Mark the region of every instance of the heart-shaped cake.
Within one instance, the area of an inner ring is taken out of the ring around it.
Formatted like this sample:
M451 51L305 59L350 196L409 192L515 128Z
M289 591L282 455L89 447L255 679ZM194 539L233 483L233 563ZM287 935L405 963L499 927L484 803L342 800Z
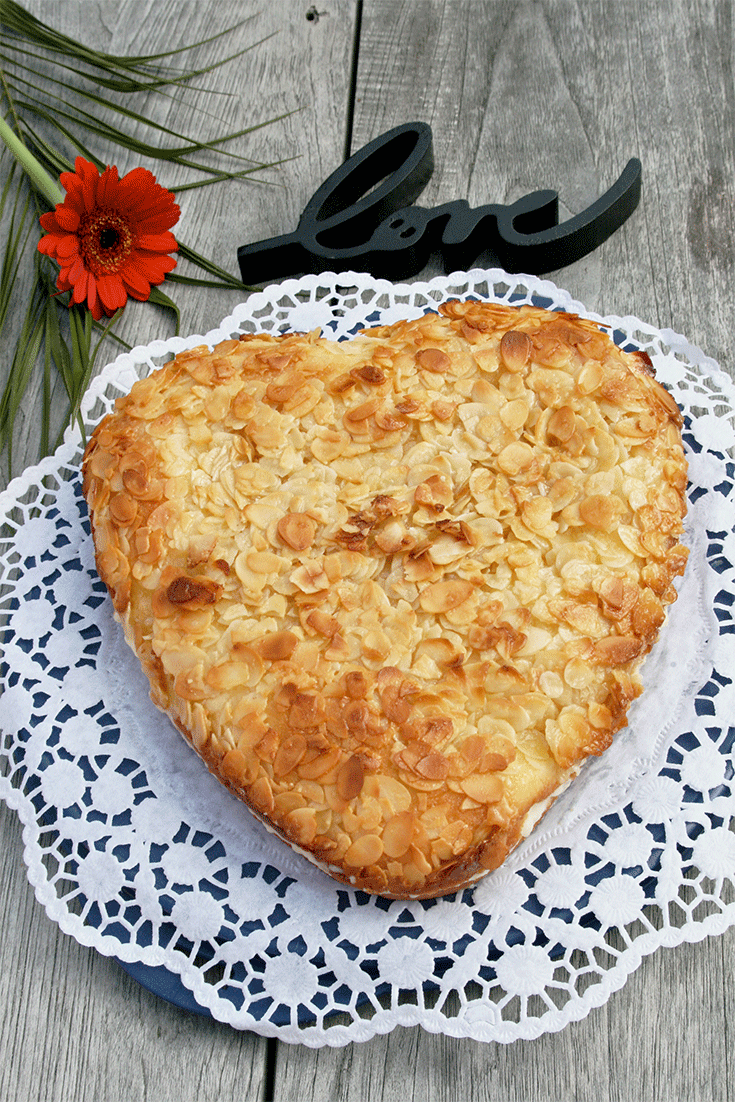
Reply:
M91 513L99 572L151 685L152 699L175 723L214 774L274 832L332 876L361 889L397 898L426 898L466 886L502 863L589 757L605 750L641 689L637 669L656 640L688 553L679 541L685 509L686 469L677 404L655 379L647 354L622 352L599 325L575 315L475 301L452 301L418 319L375 328L339 344L311 334L252 335L186 351L133 387L96 429L84 457L84 489Z

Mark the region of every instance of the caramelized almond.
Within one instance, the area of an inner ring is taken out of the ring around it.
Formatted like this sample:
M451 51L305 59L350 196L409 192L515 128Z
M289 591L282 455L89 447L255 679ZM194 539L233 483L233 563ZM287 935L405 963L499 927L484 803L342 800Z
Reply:
M419 365L427 370L436 373L446 372L451 366L451 360L447 353L437 348L426 348L419 351L416 355L416 360Z
M421 590L419 597L421 606L425 611L438 614L444 613L457 608L472 596L474 589L472 582L457 578L440 581L427 586Z
M317 528L316 523L311 516L304 513L287 513L277 522L277 532L282 541L294 550L301 551L308 549L313 544Z
M531 340L526 333L516 330L509 330L503 336L500 342L500 354L506 368L513 373L522 371L529 359L532 348Z
M297 646L299 641L298 637L292 632L288 630L282 630L271 634L261 639L258 645L258 652L261 657L269 661L281 661L290 658Z
M349 801L360 795L364 782L364 770L361 760L357 755L353 755L345 761L338 771L336 783L337 791L341 799Z
M390 818L386 823L382 835L384 850L387 856L396 859L402 857L407 852L413 841L416 822L416 815L411 811L402 811Z

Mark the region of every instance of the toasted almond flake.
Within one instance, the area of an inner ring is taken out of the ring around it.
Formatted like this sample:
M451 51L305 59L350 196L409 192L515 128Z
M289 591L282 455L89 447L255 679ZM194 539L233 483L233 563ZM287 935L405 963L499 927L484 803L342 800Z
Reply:
M309 562L302 565L291 573L290 580L298 589L305 593L316 593L329 588L330 580L323 567L319 562Z
M296 768L306 752L307 746L305 737L300 734L294 734L285 740L278 748L273 763L274 776L280 777L286 775Z
M304 513L287 513L278 520L276 529L279 536L284 543L294 550L299 551L305 550L312 546L317 528L317 524L312 517Z
M286 660L291 657L299 642L298 636L288 630L281 630L264 637L258 644L258 652L263 659L273 662Z
M500 354L505 367L512 372L518 372L523 370L527 363L531 354L532 348L531 340L526 333L516 330L510 330L503 335L500 344Z
M371 398L347 411L344 416L345 424L351 427L370 418L381 408L382 402L382 398Z
M434 613L443 613L457 608L470 598L474 590L472 583L463 579L455 578L434 583L425 587L421 590L419 598L422 609L427 612Z
M460 781L460 788L471 799L480 804L493 804L501 800L504 792L502 781L495 774L477 774L467 777Z
M310 807L295 808L285 815L284 822L287 830L297 844L304 846L313 842L317 832L317 820L315 811Z
M299 776L303 779L315 780L323 777L337 766L341 757L341 752L337 747L323 752L310 762L302 762L299 767Z
M554 411L549 420L547 426L547 431L550 437L564 444L571 439L574 433L576 425L576 418L572 408L566 405Z
M588 497L579 503L579 514L581 519L592 528L610 531L618 515L615 499L604 495L595 494Z
M422 367L431 372L438 373L444 372L450 369L451 365L451 360L447 353L437 348L425 348L416 353L416 362Z
M500 470L511 476L515 476L529 468L533 462L534 458L533 450L528 444L521 442L514 442L506 446L497 457L497 463Z
M340 798L347 801L351 800L360 795L364 781L364 770L362 762L357 755L352 755L340 768L337 774L336 786Z
M364 867L374 864L382 855L384 849L382 839L376 834L366 834L357 839L349 848L344 856L344 861L347 866L355 868Z
M386 822L382 836L384 851L388 857L396 859L401 857L407 852L413 841L416 824L416 815L410 811L403 811L393 816Z

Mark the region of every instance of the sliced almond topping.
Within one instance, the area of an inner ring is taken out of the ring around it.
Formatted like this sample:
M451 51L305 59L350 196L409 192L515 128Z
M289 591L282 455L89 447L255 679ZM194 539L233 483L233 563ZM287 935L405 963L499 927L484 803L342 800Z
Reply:
M384 851L388 857L396 859L401 857L407 852L413 841L416 823L416 815L410 811L402 811L390 818L385 825L382 836L383 840Z
M364 698L368 688L366 675L361 671L349 671L345 677L345 684L347 692L352 699L356 700Z
M415 539L408 531L403 523L396 519L392 519L382 528L376 532L374 537L376 545L386 554L392 554L402 551L409 551L415 544Z
M116 522L121 525L127 525L131 524L137 515L138 507L137 502L127 494L120 493L111 496L108 507L111 515Z
M503 335L500 344L500 353L505 367L512 372L521 372L529 360L532 349L532 342L526 333L515 330L510 330Z
M450 421L456 408L453 403L441 400L435 400L431 406L431 411L439 421L444 422Z
M201 608L214 603L222 591L222 586L206 578L195 578L184 575L180 575L169 584L166 590L166 598L171 603L188 609Z
M386 380L386 375L380 368L373 364L369 364L352 370L351 375L357 380L370 385L378 386L383 384Z
M225 778L231 783L238 786L251 782L255 778L250 775L250 763L244 754L239 749L232 749L223 758L221 764L221 771Z
M403 418L397 417L389 411L384 410L380 410L375 413L374 421L376 425L385 432L393 432L406 427L406 422Z
M472 583L463 579L448 579L431 584L421 590L419 598L421 606L425 611L440 614L456 608L468 600L474 590Z
M341 757L341 752L337 747L320 753L317 757L308 763L303 761L300 763L298 771L301 778L315 780L313 779L322 778L337 766Z
M442 754L437 751L432 751L417 761L414 768L416 773L429 780L442 780L447 777L449 770L447 759Z
M637 658L641 653L644 644L641 638L620 636L609 636L598 641L594 646L592 656L594 662L610 666L623 665Z
M282 541L294 550L301 551L308 549L313 543L317 528L316 523L311 516L304 513L287 513L277 522L277 532Z
M615 498L605 495L594 494L584 499L579 505L579 515L584 522L594 528L606 531L611 530L618 515Z
M547 427L548 435L552 438L564 443L570 440L574 433L576 425L576 418L573 410L568 406L564 406L555 410L549 419Z
M417 504L423 505L439 513L453 501L451 485L447 479L440 475L436 474L417 485L414 494L414 499Z
M382 402L382 398L372 398L354 407L346 412L344 416L345 424L352 426L366 420L373 415L380 409Z
M296 587L304 593L311 594L318 593L329 588L330 580L321 563L317 561L313 561L303 564L290 574L290 580Z
M261 657L269 661L281 661L290 658L299 642L298 637L292 632L288 630L281 630L264 637L258 644L258 652Z
M299 692L293 699L288 714L289 727L301 730L307 730L318 726L322 718L322 707L320 699L312 694Z
M276 381L270 382L266 388L265 395L267 400L276 404L283 404L292 398L303 385L305 381L303 377L297 374L293 374L282 382Z
M459 785L463 792L472 799L481 804L495 804L503 798L503 784L499 777L491 773L471 775L459 781Z
M654 643L687 556L679 541L688 485L676 405L652 378L647 360L621 351L593 321L534 307L470 301L444 303L437 312L363 332L344 344L313 334L256 335L187 353L144 380L97 430L84 459L84 489L94 525L98 569L149 676L153 700L168 710L214 773L274 829L357 888L408 899L456 889L503 861L518 825L567 778L570 767L606 747L640 689L637 666Z
M262 775L248 788L248 795L249 799L257 811L267 815L273 811L274 805L273 791L268 776Z
M515 476L529 468L534 460L533 450L528 444L521 442L514 442L506 446L497 457L497 464L502 471L511 476Z
M300 734L294 734L281 743L275 755L273 762L274 775L278 777L284 776L291 772L299 763L304 756L307 746L305 737Z
M427 370L436 373L446 372L451 366L451 360L447 353L437 348L426 348L419 351L416 355L416 360L419 365Z
M314 840L317 832L317 820L315 811L307 806L291 810L284 818L284 825L287 831L297 844L307 846Z
M322 611L323 610L315 609L306 618L307 625L313 629L317 633L329 638L333 637L339 630L339 623L337 619Z
M336 786L339 796L344 800L349 801L360 795L364 781L364 771L362 762L357 755L353 755L341 766L337 774Z
M347 866L357 868L364 867L374 864L382 855L384 847L380 837L373 834L366 834L356 840L349 848L344 856L344 861Z

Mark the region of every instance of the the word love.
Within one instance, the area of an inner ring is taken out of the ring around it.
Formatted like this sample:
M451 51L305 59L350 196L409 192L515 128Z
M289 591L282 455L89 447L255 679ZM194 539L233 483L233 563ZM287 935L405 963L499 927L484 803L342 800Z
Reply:
M553 190L538 190L509 205L493 204L472 208L463 199L426 209L412 205L430 178L433 169L432 132L427 124L415 122L396 127L364 146L327 179L308 202L295 232L238 248L238 264L245 285L308 272L356 270L391 279L405 278L420 272L433 254L441 254L446 272L467 269L482 256L490 266L498 266L511 273L541 274L554 271L581 259L605 241L635 210L641 194L641 162L633 157L615 183L591 206L562 224L558 222L558 194Z

